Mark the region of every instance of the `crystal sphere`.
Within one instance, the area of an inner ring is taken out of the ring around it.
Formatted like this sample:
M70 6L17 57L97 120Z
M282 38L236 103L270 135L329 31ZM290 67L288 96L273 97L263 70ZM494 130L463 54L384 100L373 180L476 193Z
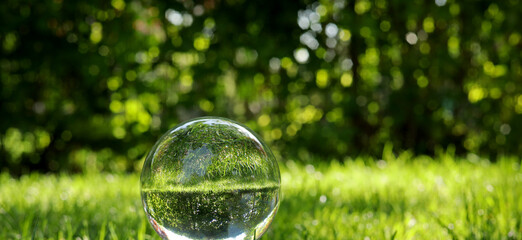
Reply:
M258 239L266 230L272 221L279 206L280 184L280 174L277 162L269 147L250 129L236 122L227 119L214 117L205 117L184 122L165 133L155 144L146 158L141 175L141 196L146 214L155 231L164 239Z

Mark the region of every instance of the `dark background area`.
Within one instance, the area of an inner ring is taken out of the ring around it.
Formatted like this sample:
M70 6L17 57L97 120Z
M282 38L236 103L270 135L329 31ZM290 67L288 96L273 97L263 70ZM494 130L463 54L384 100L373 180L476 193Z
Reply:
M34 171L50 172L132 171L141 167L141 160L161 134L183 121L196 117L211 115L225 117L244 123L260 134L283 161L289 158L305 161L312 156L329 161L360 155L380 157L384 146L393 146L394 151L409 150L416 154L434 155L441 151L454 151L458 154L474 153L494 160L498 155L518 155L522 153L522 84L522 36L520 31L522 10L517 0L495 1L408 1L388 0L284 1L207 0L203 1L54 1L6 0L0 7L0 169L16 175Z

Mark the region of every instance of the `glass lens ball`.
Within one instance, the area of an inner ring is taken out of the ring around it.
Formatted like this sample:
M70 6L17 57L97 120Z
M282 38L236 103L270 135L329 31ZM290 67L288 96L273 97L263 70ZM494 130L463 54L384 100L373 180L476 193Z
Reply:
M156 143L147 156L141 173L141 195L146 214L155 231L164 239L257 239L266 231L279 207L280 183L280 174L277 162L270 149L253 131L238 123L227 119L214 117L206 117L191 120L175 127L163 135Z

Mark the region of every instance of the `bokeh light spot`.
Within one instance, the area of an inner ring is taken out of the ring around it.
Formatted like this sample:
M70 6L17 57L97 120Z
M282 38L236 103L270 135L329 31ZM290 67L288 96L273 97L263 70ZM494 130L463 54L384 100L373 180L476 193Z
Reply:
M417 43L418 39L417 35L416 34L412 32L408 32L405 37L406 41L411 45L413 45Z
M328 85L329 77L327 70L323 69L317 71L316 76L316 83L319 88L324 88Z
M299 48L294 51L294 58L295 58L297 62L302 63L306 63L308 61L309 57L309 52L304 48Z

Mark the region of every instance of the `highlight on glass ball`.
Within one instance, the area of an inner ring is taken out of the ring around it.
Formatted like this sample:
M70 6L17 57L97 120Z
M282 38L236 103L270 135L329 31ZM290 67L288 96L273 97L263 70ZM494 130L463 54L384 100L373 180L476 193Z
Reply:
M280 184L280 174L277 162L269 147L250 129L236 122L227 119L214 117L207 117L194 119L179 125L170 130L159 139L146 157L141 176L141 195L146 214L155 231L164 239L258 239L265 232L272 221L279 206Z

